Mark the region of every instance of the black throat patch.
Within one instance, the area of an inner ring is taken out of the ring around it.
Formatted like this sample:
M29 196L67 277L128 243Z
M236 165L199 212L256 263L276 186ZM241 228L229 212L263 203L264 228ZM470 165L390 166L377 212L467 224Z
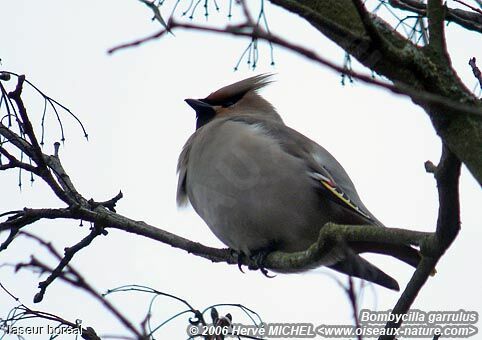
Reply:
M196 130L200 128L208 123L214 118L216 114L215 110L211 107L203 107L203 109L198 111L196 111Z

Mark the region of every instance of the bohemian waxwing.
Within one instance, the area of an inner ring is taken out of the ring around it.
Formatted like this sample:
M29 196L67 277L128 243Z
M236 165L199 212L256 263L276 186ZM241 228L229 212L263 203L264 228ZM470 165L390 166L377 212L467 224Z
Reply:
M179 158L177 199L178 205L184 205L189 201L200 216L219 239L233 250L248 256L268 251L296 252L305 250L318 239L320 229L328 222L354 225L371 224L384 227L370 212L361 201L352 182L343 168L330 153L313 141L296 131L286 126L272 105L256 92L270 82L270 75L258 75L219 89L203 99L185 99L196 112L196 130L186 143ZM357 254L364 252L372 252L393 256L416 267L420 259L418 251L408 246L367 242L348 243L352 251L350 257L343 249L320 263L338 271L370 281L388 288L398 290L398 283L392 278Z

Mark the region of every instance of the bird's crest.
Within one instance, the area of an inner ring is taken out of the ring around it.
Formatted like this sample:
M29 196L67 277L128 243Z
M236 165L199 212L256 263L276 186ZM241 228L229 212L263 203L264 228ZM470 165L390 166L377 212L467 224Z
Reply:
M274 74L259 74L261 75L254 76L226 86L212 93L207 97L203 101L212 105L218 105L224 103L228 101L235 102L245 95L247 93L251 91L256 91L260 89L273 82L271 78Z

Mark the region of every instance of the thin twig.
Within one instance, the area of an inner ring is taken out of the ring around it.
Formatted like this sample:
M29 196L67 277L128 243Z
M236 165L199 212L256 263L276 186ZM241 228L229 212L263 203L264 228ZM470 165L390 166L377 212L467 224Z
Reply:
M28 136L30 143L16 134L8 128L4 126L0 122L0 134L6 138L35 161L38 166L38 171L34 172L45 181L49 185L59 198L68 204L74 203L75 201L61 189L53 177L46 163L45 158L37 139L22 99L21 96L25 76L21 75L18 78L17 84L15 90L9 93L9 97L14 100L19 110L19 114L21 118L23 130L26 136Z
M76 322L74 323L54 314L37 310L32 309L19 301L21 300L12 293L0 282L0 288L8 295L14 300L20 304L14 308L20 313L13 316L13 317L5 319L1 319L3 325L9 322L14 322L19 320L22 318L30 318L34 317L57 322L62 325L65 325L73 329L78 329L80 326L80 324ZM95 331L90 327L85 328L81 328L82 338L86 340L101 340L97 335Z
M451 100L437 94L430 93L419 89L415 89L398 81L396 86L376 79L369 75L364 75L350 70L346 70L343 66L336 64L320 56L315 52L304 47L288 41L278 36L263 31L258 29L250 32L243 30L244 25L238 26L228 26L224 28L209 27L198 25L183 23L179 23L171 20L169 26L172 30L179 28L224 34L229 34L237 36L253 38L254 37L264 40L298 53L313 61L328 67L342 74L346 74L363 82L383 88L397 94L401 94L409 96L413 99L425 102L430 102L440 104L451 110L482 116L482 108L475 105L460 104L459 102ZM114 47L108 50L109 54L127 48L138 46L152 40L162 37L168 31L162 30L155 34Z
M482 17L480 14L459 9L449 8L447 6L447 10L445 20L449 22L453 22L467 29L475 31L482 33ZM395 8L414 13L416 13L424 17L427 15L427 7L424 1L414 0L389 0L389 4Z
M21 228L39 220L40 219L58 219L60 218L73 219L77 218L74 210L63 208L48 208L34 209L24 208L23 210L17 211L14 215L9 217L6 221L0 223L0 231L7 230L14 228Z
M89 203L94 210L97 206L102 206L108 209L113 212L116 212L115 207L118 201L123 198L123 194L122 191L118 191L120 192L115 196L109 200L101 202L97 202L92 199L89 200Z
M360 324L358 314L358 309L357 296L352 276L348 276L348 286L346 289L350 303L352 308L354 321L356 329L360 329ZM362 340L362 338L361 334L358 334L357 337L358 340Z
M14 211L9 211L2 213L0 213L0 217L4 217L4 216L17 214L22 213L22 210L12 210Z
M481 70L477 67L476 62L476 58L474 57L469 60L469 65L471 66L472 70L473 73L475 77L479 82L481 89L482 87L482 74Z
M46 103L48 103L54 110L58 117L58 114L56 110L55 105L59 107L68 113L73 118L74 118L81 128L85 138L88 140L88 133L80 119L68 108L53 98L49 96L42 91L34 84L25 78L24 81L43 97ZM0 74L4 74L10 76L14 76L18 78L22 76L14 72L2 70L1 69ZM42 118L42 122L45 120ZM43 128L43 122L42 125Z
M57 266L46 279L38 284L40 291L35 295L34 300L35 303L41 302L48 286L57 278L58 278L66 266L68 266L75 254L84 248L91 244L92 241L98 236L102 234L102 229L94 225L90 233L78 243L71 247L65 248L64 255Z
M21 97L23 86L25 79L25 75L18 76L18 81L15 90L9 93L8 96L14 100L19 110L19 114L22 120L23 128L25 133L28 137L32 145L34 153L33 158L39 166L46 166L43 157L40 146L38 142L31 123Z
M9 235L5 241L0 245L0 252L8 248L9 245L11 244L18 234L19 230L19 228L11 228L10 231Z
M38 168L29 164L20 161L12 155L4 148L0 145L0 154L6 157L9 161L9 163L7 164L0 165L0 170L5 170L14 168L18 168L23 169L29 171L38 175Z
M473 6L470 6L472 5L466 3L466 2L459 0L455 0L453 1L461 4L469 8L473 11L478 12L476 13L482 14L482 10Z
M84 279L82 275L78 272L70 265L67 265L68 273L60 274L59 278L87 292L92 296L106 308L128 329L136 336L136 339L146 339L137 329L119 310L100 294ZM57 259L61 256L50 243L33 234L23 232L22 234L34 239L49 250ZM36 259L32 257L31 262L17 267L36 267L40 269L44 272L48 272L52 273L54 270ZM72 277L68 277L64 274L68 274Z

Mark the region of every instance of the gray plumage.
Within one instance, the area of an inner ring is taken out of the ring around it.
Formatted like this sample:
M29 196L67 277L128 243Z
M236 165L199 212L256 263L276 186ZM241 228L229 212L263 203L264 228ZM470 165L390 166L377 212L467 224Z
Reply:
M273 106L258 94L257 90L269 83L269 75L259 75L225 87L200 100L186 100L197 112L197 130L187 141L179 158L178 168L179 176L177 199L179 206L189 202L217 237L230 248L248 255L253 255L259 251L274 250L292 252L305 250L317 240L320 228L328 222L348 224L371 224L384 227L364 205L347 173L331 154L315 142L285 125ZM416 266L419 260L418 252L411 247L360 242L349 245L353 252L349 257L345 251L335 252L317 265L325 265L349 275L360 277L392 289L398 289L397 282L357 254L366 251L391 255Z

